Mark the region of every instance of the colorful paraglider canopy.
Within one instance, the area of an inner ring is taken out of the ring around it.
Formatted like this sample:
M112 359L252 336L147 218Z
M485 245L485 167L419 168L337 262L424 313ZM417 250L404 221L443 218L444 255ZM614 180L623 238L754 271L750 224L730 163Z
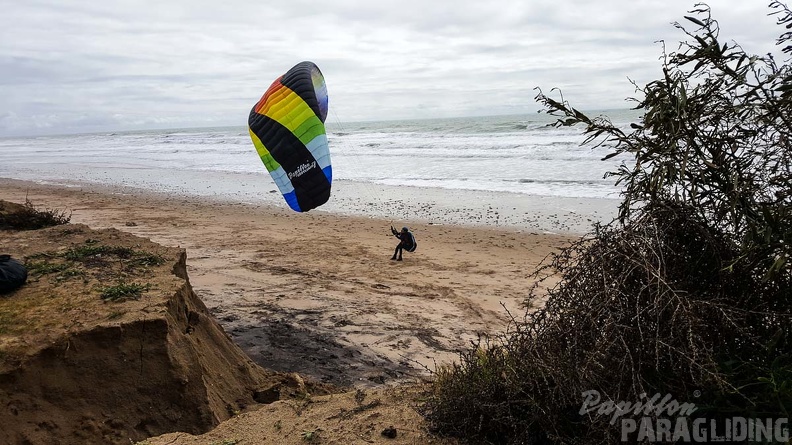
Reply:
M290 207L297 212L304 212L322 205L329 199L332 179L332 171L326 133L324 124L328 110L328 95L323 75L314 63L305 61L296 65L279 78L275 80L251 111L248 122L250 136L261 159Z

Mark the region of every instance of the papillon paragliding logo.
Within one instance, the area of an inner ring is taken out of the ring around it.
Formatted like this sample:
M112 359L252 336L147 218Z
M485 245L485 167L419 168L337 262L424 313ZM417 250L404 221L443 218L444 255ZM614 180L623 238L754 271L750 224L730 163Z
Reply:
M301 176L311 169L316 167L316 161L312 162L303 164L298 167L296 171L288 173L287 177L288 176L290 180Z
M332 173L328 143L324 124L328 111L328 98L326 85L322 73L314 63L305 61L298 64L274 81L250 112L248 123L250 136L261 159L289 206L297 212L304 212L315 208L327 202L330 196Z
M651 396L644 393L639 395L639 400L632 402L626 401L603 400L598 390L590 390L582 393L583 402L578 414L592 416L597 415L609 417L609 423L620 428L621 442L638 443L715 443L719 442L738 443L752 442L769 443L788 443L790 438L788 418L752 418L740 417L708 418L704 416L693 416L697 410L695 403L679 402L673 398L671 394L662 395L658 393ZM694 398L700 396L700 391L693 391Z

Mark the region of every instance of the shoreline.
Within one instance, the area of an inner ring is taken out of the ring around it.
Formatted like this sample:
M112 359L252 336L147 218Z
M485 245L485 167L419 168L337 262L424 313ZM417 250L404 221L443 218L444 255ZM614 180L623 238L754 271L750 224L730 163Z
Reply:
M612 198L549 196L509 192L388 185L350 181L335 180L330 201L309 213L318 214L359 217L424 224L504 228L515 231L531 231L537 233L580 235L588 233L595 223L607 224L616 216L619 200ZM130 195L149 195L153 197L268 207L278 211L291 211L269 177L262 174L184 171L174 170L117 168L102 170L91 168L80 172L78 166L69 180L63 171L51 177L38 171L29 178L24 174L15 174L16 178L0 178L0 183L15 183L70 188L104 193Z
M482 334L504 333L510 322L510 313L517 317L524 311L523 302L534 281L531 274L545 257L578 236L545 234L507 227L409 222L420 246L415 253L405 253L403 262L390 261L396 242L389 232L389 220L318 212L298 214L289 209L175 195L161 195L91 187L62 187L0 178L0 199L22 203L28 198L35 207L72 211L72 223L82 223L94 228L113 227L167 246L181 247L187 250L187 267L192 287L233 340L258 364L277 371L297 372L317 380L344 386L370 387L422 378L437 365L454 361L459 351L466 348Z

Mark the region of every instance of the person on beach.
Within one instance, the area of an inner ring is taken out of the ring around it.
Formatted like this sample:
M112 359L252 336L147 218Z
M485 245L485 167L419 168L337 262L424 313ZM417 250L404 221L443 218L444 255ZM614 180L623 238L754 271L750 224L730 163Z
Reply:
M413 235L407 227L402 227L401 233L391 226L391 230L392 234L400 240L399 244L397 245L391 260L402 261L402 254L403 250L407 250L408 252L412 252L417 248L417 244Z

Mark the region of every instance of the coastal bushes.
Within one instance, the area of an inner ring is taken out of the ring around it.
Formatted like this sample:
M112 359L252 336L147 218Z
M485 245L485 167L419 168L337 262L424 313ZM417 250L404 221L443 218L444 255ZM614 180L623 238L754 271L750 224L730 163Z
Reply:
M747 55L738 44L720 40L718 25L705 5L699 7L678 27L687 37L677 52L665 55L661 78L639 89L644 98L636 102L644 117L627 134L603 117L591 118L564 101L540 93L536 98L559 119L558 125L582 125L589 145L611 149L604 159L619 155L632 159L610 174L623 187L619 218L559 252L537 274L538 279L553 274L560 280L549 292L545 306L514 322L510 331L465 351L457 364L438 370L432 393L422 410L436 431L484 443L613 443L651 441L670 442L690 433L693 418L706 418L723 427L727 418L789 418L792 405L792 293L792 68L788 61L780 65L770 56ZM782 26L792 25L792 12L780 2L771 3L771 12ZM792 55L792 33L786 31L777 41L786 57ZM624 419L647 420L654 430L640 432ZM660 418L670 420L675 434L657 435ZM704 440L718 440L713 429Z
M26 199L25 203L21 205L5 201L0 201L0 230L34 230L59 225L68 224L71 218L71 214L61 210L49 209L38 210L30 200Z

